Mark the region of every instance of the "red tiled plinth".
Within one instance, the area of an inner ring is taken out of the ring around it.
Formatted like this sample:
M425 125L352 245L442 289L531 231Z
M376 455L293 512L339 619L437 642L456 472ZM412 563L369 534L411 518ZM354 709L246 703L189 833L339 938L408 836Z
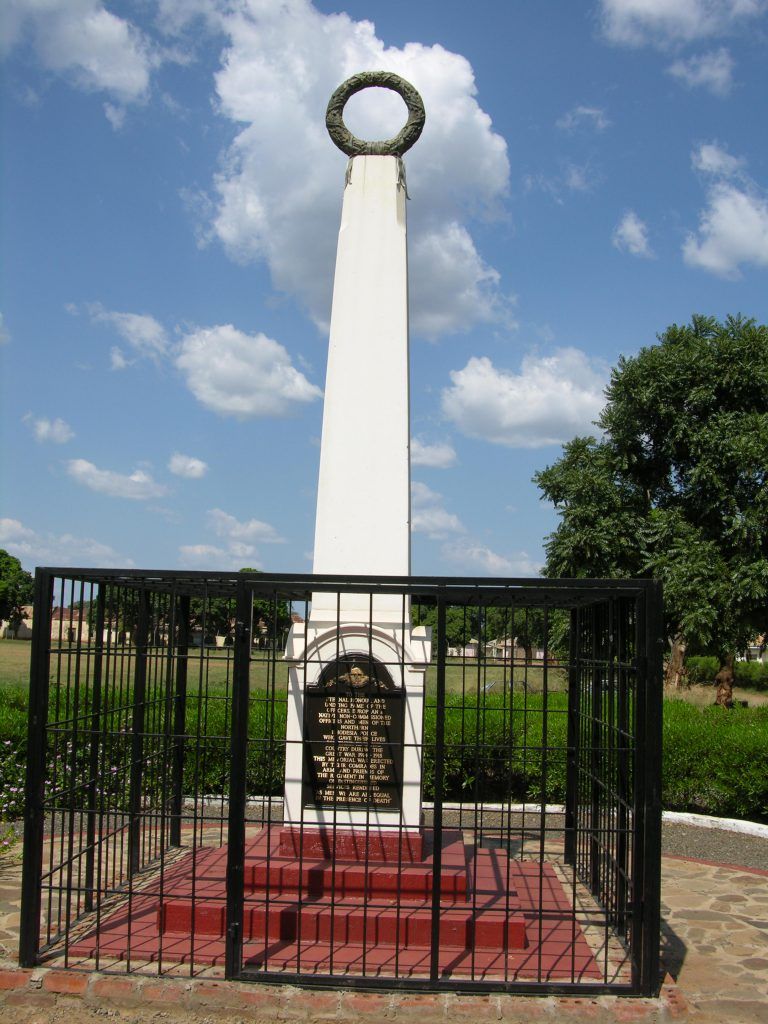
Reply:
M398 863L396 848L387 837L379 845L374 837L368 846L394 855L394 859L369 859L337 853L336 857L309 853L315 839L303 844L303 854L286 853L286 830L281 830L277 843L264 832L249 846L244 875L246 890L301 894L302 898L320 898L334 895L336 899L361 896L370 900L387 897L401 901L422 900L431 897L434 880L434 863L431 832L427 837L418 836L419 862L409 860ZM467 855L460 833L445 832L443 839L441 882L441 899L465 899L468 888ZM413 855L416 850L415 843L409 849Z
M425 832L422 861L395 865L382 861L367 864L352 860L281 856L283 830L265 828L247 844L244 869L243 965L282 974L370 974L382 977L428 976L432 967L432 891L435 867L431 832ZM502 849L481 849L464 843L461 832L443 832L437 961L440 974L479 978L600 979L601 972L572 916L572 907L551 865L514 861ZM123 958L221 964L224 956L227 847L197 849L165 871L161 879L150 876L128 905L100 917L99 926L69 946L71 956Z
M408 948L430 944L432 931L432 892L435 876L431 836L423 848L425 852L421 863L402 866L345 860L315 860L307 855L298 858L280 856L284 848L282 832L277 843L264 830L248 848L244 872L245 906L243 939L323 941L351 943L366 940ZM459 832L443 832L440 887L441 901L439 932L440 944L453 948L523 948L525 944L525 920L511 916L518 907L514 891L507 888L505 875L471 896L470 873L478 877L478 869ZM158 926L163 934L188 932L208 936L223 936L225 928L223 852L211 850L199 854L195 896L176 885L158 907Z
M400 907L367 906L360 900L340 906L327 900L301 904L276 898L266 907L245 907L243 935L245 941L262 940L269 943L300 940L304 943L353 944L365 942L409 949L413 947L428 947L431 940L432 918L431 905ZM526 923L522 917L510 917L502 910L468 907L464 905L440 910L439 939L441 947L460 950L480 949L503 950L526 947ZM225 931L225 908L204 903L197 905L193 913L191 902L170 901L158 909L158 924L162 934L181 934L193 930L199 936L223 938Z
M424 836L421 830L398 830L360 829L341 827L301 827L289 826L280 830L280 855L286 857L309 857L364 862L392 862L396 863L420 862L423 856Z

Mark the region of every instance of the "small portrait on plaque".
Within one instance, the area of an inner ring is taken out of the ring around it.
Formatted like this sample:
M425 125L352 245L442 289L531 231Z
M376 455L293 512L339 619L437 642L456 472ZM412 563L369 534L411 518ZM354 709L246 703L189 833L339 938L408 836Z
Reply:
M328 693L344 693L369 694L396 690L396 686L386 666L365 654L354 654L342 656L323 668L317 681L311 689L318 689Z

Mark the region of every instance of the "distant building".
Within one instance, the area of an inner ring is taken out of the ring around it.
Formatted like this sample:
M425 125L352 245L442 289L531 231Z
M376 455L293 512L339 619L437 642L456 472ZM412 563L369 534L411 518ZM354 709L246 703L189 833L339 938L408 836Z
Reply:
M56 644L63 643L67 644L88 643L90 636L90 627L86 615L78 608L70 608L54 607L51 614L51 629L50 634L51 642Z
M756 637L743 654L739 655L737 660L765 663L768 663L768 647L766 635L761 635Z
M14 629L9 620L0 620L0 637L6 639L30 640L32 634L33 612L34 610L32 605L22 605L23 619Z

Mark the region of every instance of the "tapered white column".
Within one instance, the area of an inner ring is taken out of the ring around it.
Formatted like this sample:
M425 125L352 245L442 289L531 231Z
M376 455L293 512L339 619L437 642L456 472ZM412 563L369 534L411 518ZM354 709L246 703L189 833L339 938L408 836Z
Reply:
M314 547L315 574L409 575L410 571L410 522L408 316L406 229L406 197L400 162L395 156L361 156L351 159L345 187L337 253L327 370ZM337 618L336 598L314 595L311 619ZM402 599L376 598L375 618L402 617ZM342 617L355 616L354 598L345 598ZM371 613L366 601L364 618Z
M417 140L424 122L423 103L414 88L394 74L374 71L350 78L332 95L325 121L334 142L352 157L347 168L337 252L330 331L315 530L314 571L316 575L408 577L410 570L409 366L406 198L402 154ZM284 820L287 826L369 827L420 836L424 681L430 657L430 637L425 627L412 628L409 600L401 594L367 592L363 584L360 594L313 591L309 621L293 624L285 651L289 669ZM407 124L391 143L362 143L349 135L341 117L344 103L355 91L372 86L392 87L405 99L409 112ZM377 739L361 769L359 744L375 742L347 708L352 697L361 713L379 714ZM341 781L343 797L328 800L306 780L321 770ZM373 690L353 695L347 673L356 663L358 671L374 675ZM306 719L309 699L326 717L322 729Z

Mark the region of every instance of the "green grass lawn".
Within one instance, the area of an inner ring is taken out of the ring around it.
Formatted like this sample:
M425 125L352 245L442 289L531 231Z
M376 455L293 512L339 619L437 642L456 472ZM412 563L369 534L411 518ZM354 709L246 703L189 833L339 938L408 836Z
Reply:
M711 705L715 694L708 686L708 706L698 706L693 696L664 700L664 770L662 800L666 808L768 821L768 706L758 706L765 695L744 690L749 708L736 707L731 713ZM488 800L503 793L513 784L515 798L539 794L544 778L540 769L544 699L541 695L541 669L529 670L527 695L522 689L523 674L516 669L512 700L502 687L502 666L485 665L478 692L477 663L447 665L446 736L445 767L452 797L461 798L468 777L476 778ZM193 783L206 792L215 792L228 771L228 702L220 700L197 702L195 694L202 691L219 698L233 678L231 650L196 652L190 662L186 729L194 736L202 721L207 737L207 776ZM0 792L21 793L27 731L29 642L0 640ZM249 714L249 733L252 737L283 736L286 700L270 701L267 695L271 663L256 656L251 666L252 698ZM257 742L249 745L249 785L253 793L280 792L282 760ZM556 753L566 748L566 694L555 692L547 699L548 745ZM560 802L564 794L565 759L554 755L546 774L547 800ZM494 748L482 764L467 764L465 736L474 737L477 726L482 731L484 747ZM73 676L76 649L54 653L52 669L64 683ZM160 649L150 665L150 679L162 679L164 650ZM505 731L509 722L526 733L512 747L511 775L509 739ZM434 699L427 701L425 727L427 735L435 735ZM565 688L562 671L549 670L552 691ZM278 663L275 689L285 691L287 668ZM22 810L19 796L5 817L18 817ZM434 696L435 667L428 672L428 691ZM428 773L431 746L425 743L426 769ZM120 672L120 658L113 658L111 671ZM116 733L116 742L128 742L128 734ZM486 693L483 685L495 679L497 683ZM524 764L513 760L522 750ZM134 651L126 649L125 662ZM52 702L61 696L53 691Z
M27 686L29 681L31 642L22 640L0 640L0 688Z
M190 652L188 667L188 689L224 690L231 685L233 670L232 648L218 649L195 649ZM484 664L471 661L449 660L446 666L446 692L455 694L483 692L486 687L492 690L501 690L505 677L504 667L491 662ZM22 640L1 640L0 645L0 688L28 687L31 643ZM280 660L274 665L274 682L271 662L255 650L251 662L251 684L253 688L283 691L287 688L288 669ZM527 687L530 692L540 692L543 688L543 669L539 666L514 666L514 691ZM51 678L65 678L68 670L73 669L77 648L73 646L51 654ZM551 691L563 691L567 687L563 670L550 668L548 672L548 686ZM427 671L427 692L433 694L436 689L436 668L433 664ZM121 660L119 653L113 658L114 670L119 673ZM128 647L123 664L127 668L134 649ZM156 662L159 672L165 651L159 648ZM506 673L508 683L509 668Z

